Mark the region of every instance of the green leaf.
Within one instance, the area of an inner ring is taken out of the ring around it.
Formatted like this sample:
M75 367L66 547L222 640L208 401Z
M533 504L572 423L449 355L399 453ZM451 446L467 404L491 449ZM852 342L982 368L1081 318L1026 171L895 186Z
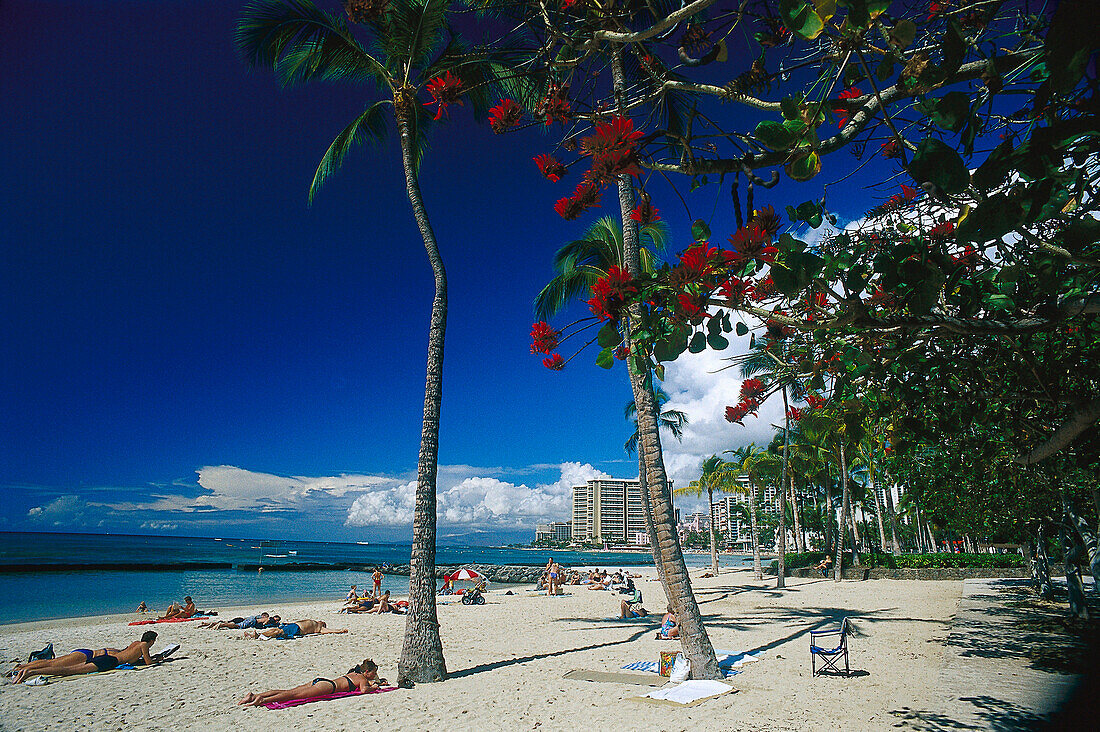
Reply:
M746 335L749 331L747 325L743 322L736 322L736 332L738 336L742 336Z
M903 50L913 43L917 29L916 24L906 18L898 21L889 33L890 40L893 45L900 50Z
M819 155L815 152L811 152L799 155L786 165L785 169L789 177L798 182L804 182L809 180L816 176L821 170L821 161Z
M712 349L719 351L723 350L729 346L729 341L724 336L719 333L712 333L707 335L706 340L707 344L709 344Z
M702 352L706 347L706 337L704 333L700 332L696 332L692 337L687 348L691 353L696 354Z
M609 369L614 365L614 356L611 348L603 348L598 355L595 363L602 368Z
M1082 78L1090 56L1100 45L1100 34L1096 33L1100 25L1100 5L1094 0L1063 0L1055 12L1044 42L1046 63L1050 73L1049 82L1052 91L1059 94L1069 93Z
M967 47L956 23L953 21L949 23L948 30L943 39L943 63L939 70L946 76L950 76L958 70L965 58Z
M711 234L711 230L707 222L702 219L697 219L692 222L691 230L694 241L699 242L709 241Z
M995 148L973 175L973 182L979 188L986 191L1000 186L1003 182L1011 169L1015 150L1014 142L1009 139L1004 141Z
M785 119L789 120L800 119L802 110L801 102L793 97L784 97L780 102L781 111Z
M601 348L613 348L622 342L622 337L618 329L615 324L609 322L602 327L598 333L597 338L597 342Z
M658 364L653 367L653 372L659 380L663 381L665 377L665 368L663 364Z
M653 356L658 361L674 361L686 348L687 344L685 332L675 332L662 339L655 342L653 350Z
M958 194L965 190L969 183L970 178L966 165L956 151L935 137L926 137L920 144L907 170L917 183L931 182L946 194Z
M759 123L755 130L754 135L761 143L774 150L781 151L792 147L797 138L781 123L770 120L766 120Z
M1015 309L1015 303L1009 296L1002 294L988 294L983 297L983 304L987 310L1009 312Z
M959 132L965 124L969 116L970 102L968 95L958 91L953 91L938 99L932 101L930 116L934 122L940 126L953 132Z
M824 31L824 22L813 5L805 0L780 0L779 15L788 29L805 40L814 40Z

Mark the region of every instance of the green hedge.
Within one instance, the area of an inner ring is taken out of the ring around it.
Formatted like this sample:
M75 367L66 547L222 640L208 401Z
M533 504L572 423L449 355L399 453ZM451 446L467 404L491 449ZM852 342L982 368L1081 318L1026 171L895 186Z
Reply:
M1020 567L1025 566L1024 558L1017 554L958 554L954 553L908 554L893 555L882 553L860 553L860 565L866 567L909 568L953 568L957 567L998 568ZM825 552L786 553L785 560L787 570L814 566L825 556ZM845 552L843 563L845 567L850 566L851 558L850 552ZM778 564L772 561L773 568Z

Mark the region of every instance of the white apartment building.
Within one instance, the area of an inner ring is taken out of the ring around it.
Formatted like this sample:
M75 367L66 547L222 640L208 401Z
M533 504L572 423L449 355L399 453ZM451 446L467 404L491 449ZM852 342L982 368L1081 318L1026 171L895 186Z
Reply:
M570 541L572 538L572 521L564 522L553 522L545 524L537 524L535 534L535 541Z
M572 540L577 541L587 541L609 543L634 543L642 536L648 544L648 536L639 480L607 479L589 479L584 486L573 486ZM669 491L673 487L670 480Z

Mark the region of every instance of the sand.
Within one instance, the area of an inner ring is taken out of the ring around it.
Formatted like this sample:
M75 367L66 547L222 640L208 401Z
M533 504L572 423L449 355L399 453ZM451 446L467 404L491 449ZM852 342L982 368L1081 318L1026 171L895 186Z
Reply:
M601 619L618 614L619 595L574 587L566 597L547 597L516 588L512 597L491 591L484 606L445 605L438 610L450 679L442 683L279 710L238 707L235 701L249 691L292 687L318 676L336 677L365 657L373 657L391 680L395 678L405 620L401 615L336 615L340 601L220 609L222 619L271 609L287 620L313 617L350 630L349 634L307 637L288 642L247 640L241 631L209 631L188 623L128 628L134 615L0 626L0 658L9 663L52 641L59 654L77 647L123 646L151 627L161 633L154 651L170 643L183 644L173 662L144 670L77 677L37 688L0 684L0 728L5 730L142 729L237 730L360 730L376 723L400 730L478 729L561 730L584 728L615 730L868 730L893 728L901 708L929 708L937 696L947 632L959 602L962 582L788 580L788 589L776 591L774 578L754 583L749 570L735 570L707 579L696 569L692 579L715 647L739 652L764 649L766 654L729 681L737 691L686 709L635 701L651 687L564 679L572 669L613 673L629 662L657 659L661 650L676 650L680 644L653 638L659 615L644 624ZM848 614L857 616L858 636L851 639L853 678L811 677L807 634ZM648 577L641 585L649 610L660 611L664 604L660 584ZM217 606L213 598L198 598L201 606Z

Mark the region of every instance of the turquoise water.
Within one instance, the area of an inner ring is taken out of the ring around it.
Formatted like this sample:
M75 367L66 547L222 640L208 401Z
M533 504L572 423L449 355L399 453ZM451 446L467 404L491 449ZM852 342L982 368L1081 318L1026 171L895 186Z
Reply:
M132 612L141 601L158 611L190 594L201 610L247 605L278 611L278 603L343 598L353 583L361 589L372 587L371 572L353 568L329 568L300 571L277 571L274 566L305 562L328 566L344 564L367 566L408 563L410 548L407 544L369 544L150 536L0 533L0 623ZM482 564L543 565L551 555L564 565L629 566L652 565L649 553L575 552L488 547L454 546L437 549L438 565ZM385 574L382 587L396 594L407 594L408 577ZM184 569L171 566L190 562L218 563L218 568ZM687 555L689 566L709 566L709 555ZM159 569L106 568L113 564L160 565ZM740 566L744 560L737 556L723 557L723 565ZM270 571L257 572L256 565L266 566Z

